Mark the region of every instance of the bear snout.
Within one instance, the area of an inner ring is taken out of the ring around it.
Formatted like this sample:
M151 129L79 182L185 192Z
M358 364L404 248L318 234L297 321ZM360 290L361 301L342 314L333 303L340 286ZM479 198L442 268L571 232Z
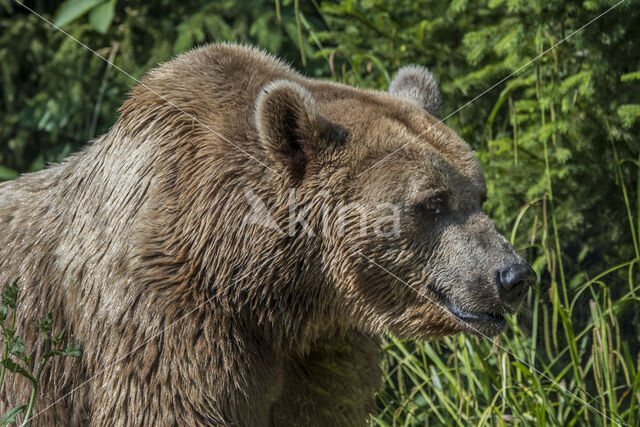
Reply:
M536 277L535 273L528 263L520 260L513 262L498 270L496 274L496 286L502 302L510 306L518 306L524 298L529 287L535 283Z

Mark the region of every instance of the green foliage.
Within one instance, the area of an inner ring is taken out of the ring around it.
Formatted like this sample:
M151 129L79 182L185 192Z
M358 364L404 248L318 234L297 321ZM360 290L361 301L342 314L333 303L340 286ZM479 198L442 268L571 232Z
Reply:
M627 128L629 128L640 119L640 104L624 104L619 107L617 111L622 121L623 125ZM625 74L621 76L621 81L624 82L634 80L640 80L640 71L636 71L634 72Z
M102 0L69 0L60 6L54 22L55 26L63 26L82 16L89 11L91 11L91 16L90 21L96 20L93 17L95 11L100 9L109 3ZM98 20L102 24L98 26L92 26L97 30L103 33L106 29L102 21Z
M444 99L443 120L474 147L486 173L489 195L486 210L512 242L528 256L541 280L496 346L487 339L460 335L426 343L401 341L389 336L384 355L386 389L378 395L379 413L371 418L372 425L478 425L531 424L606 425L617 423L637 425L640 390L640 312L638 305L638 265L640 254L640 149L637 138L640 130L640 0L627 0L589 25L582 27L617 3L594 0L530 2L522 0L397 0L283 1L211 2L72 0L63 3L34 1L29 6L135 77L184 50L212 41L249 42L283 56L305 74L384 90L398 67L411 63L427 65L440 80ZM0 179L13 179L17 172L41 169L46 162L59 160L109 128L117 118L117 109L134 81L10 0L0 2ZM20 354L20 342L14 341L11 348ZM54 350L76 355L75 348Z
M17 173L39 170L47 163L57 161L78 150L90 140L106 132L117 118L117 110L135 81L98 57L12 0L0 0L0 180L13 179ZM299 37L292 1L283 1L281 14L278 18L273 2L260 0L237 2L231 0L180 2L165 0L155 2L100 0L70 0L63 3L39 0L28 2L28 6L72 36L137 79L147 70L192 47L211 42L230 41L254 44L273 52L278 52L300 69L305 62L311 71L321 70L323 63L319 60L304 61L300 56L300 45L306 56L312 56L312 48L306 40ZM313 11L313 4L300 5L299 12ZM315 23L319 18L311 13L306 23Z
M26 411L27 405L21 405L16 407L15 407L10 410L6 413L3 416L0 420L0 426L3 426L11 423L15 423L17 415L21 414L22 413Z
M17 308L19 295L18 278L13 283L6 285L1 294L2 303L0 307L0 329L2 330L3 342L2 358L0 362L0 392L2 389L6 373L11 372L29 380L32 385L31 395L28 403L13 408L6 412L0 420L0 426L16 422L16 417L25 411L23 426L28 424L35 403L36 393L39 387L42 373L47 363L52 357L65 356L78 357L82 356L82 351L78 345L70 343L63 347L58 347L64 339L65 328L52 336L53 316L51 311L42 316L38 324L40 333L44 338L44 342L40 348L39 363L36 365L37 350L27 355L22 338L17 334L16 325Z

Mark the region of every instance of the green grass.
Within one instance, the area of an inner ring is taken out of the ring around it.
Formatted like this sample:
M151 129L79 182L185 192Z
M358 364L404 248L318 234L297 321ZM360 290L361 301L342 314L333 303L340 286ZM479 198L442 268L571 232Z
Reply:
M534 320L541 316L545 331L525 330L517 324L519 315L510 320L510 331L495 341L482 337L459 335L431 342L403 342L389 336L386 343L384 360L386 389L378 395L380 410L371 425L550 425L637 425L637 408L640 378L639 361L631 356L628 344L621 339L616 313L623 304L638 301L633 292L613 302L605 288L606 284L598 278L582 284L581 290L592 288L575 299L589 305L591 319L578 327L571 321L573 310L558 305L555 309L540 304L540 297L533 291L528 299L526 316ZM560 345L561 335L571 337L571 343ZM555 328L554 320L560 324ZM553 335L555 329L559 335Z

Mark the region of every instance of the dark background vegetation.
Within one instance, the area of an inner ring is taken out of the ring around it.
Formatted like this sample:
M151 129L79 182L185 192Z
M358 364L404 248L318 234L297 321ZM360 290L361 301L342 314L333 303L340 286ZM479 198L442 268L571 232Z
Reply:
M640 0L626 0L579 32L572 34L617 3L611 1L437 0L301 1L157 1L75 0L65 1L25 1L26 5L135 77L182 52L208 42L229 41L254 44L281 56L306 75L385 90L396 69L410 63L427 65L440 79L444 102L442 118L477 151L489 183L488 212L501 230L527 255L541 279L496 349L487 339L458 336L431 342L403 342L387 336L383 364L387 386L379 396L379 411L369 422L379 425L448 424L612 424L616 422L637 425L640 384L640 306L638 298L640 151ZM0 0L0 179L12 179L20 173L38 170L69 155L109 129L118 117L117 110L135 81L12 0ZM514 75L492 87L518 69Z

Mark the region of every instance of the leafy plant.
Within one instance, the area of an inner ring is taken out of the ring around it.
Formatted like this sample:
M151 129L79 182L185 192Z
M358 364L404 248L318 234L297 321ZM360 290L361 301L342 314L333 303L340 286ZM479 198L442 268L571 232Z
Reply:
M19 173L41 170L47 163L61 160L110 128L118 116L117 110L126 98L129 89L136 82L13 0L0 0L0 181L14 178ZM313 48L305 38L300 38L292 0L283 0L278 12L272 0L251 0L240 2L230 0L181 2L173 0L147 1L85 0L52 1L36 0L24 4L138 80L145 71L181 52L209 42L230 41L253 44L280 55L299 68L306 68L313 74L321 74L325 61L313 59ZM320 17L311 3L300 2L298 16L306 13L307 24L319 24ZM301 46L307 60L300 57Z
M89 23L95 30L103 34L107 31L113 20L115 12L116 0L68 0L60 6L54 22L56 26L64 26L89 12Z
M80 357L83 352L77 344L68 344L64 346L60 346L63 340L65 328L55 334L52 333L53 318L51 310L41 318L38 325L40 334L44 337L39 363L36 363L36 352L35 348L29 355L25 351L24 342L15 329L17 310L17 304L19 293L18 278L12 283L6 286L2 293L2 305L0 305L0 326L3 338L2 365L0 369L0 391L2 388L7 370L15 374L22 376L30 381L32 386L31 393L28 403L13 408L3 415L0 425L4 425L16 422L16 417L21 413L25 412L23 426L27 425L31 416L44 367L51 358L63 356Z

